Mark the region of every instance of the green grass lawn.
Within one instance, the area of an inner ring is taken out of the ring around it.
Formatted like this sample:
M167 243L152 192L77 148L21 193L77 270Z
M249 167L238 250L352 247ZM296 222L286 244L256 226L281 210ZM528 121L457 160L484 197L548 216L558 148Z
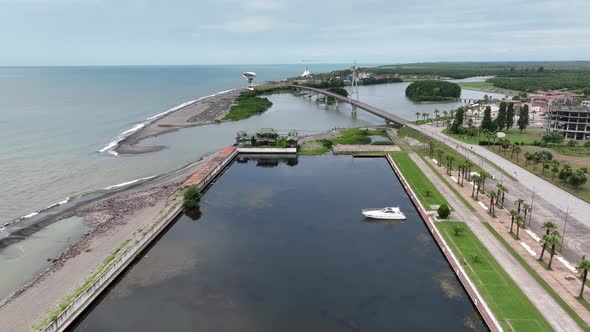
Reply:
M581 199L590 202L590 182L588 182L576 189L572 186L558 179L557 176L552 181L552 173L547 168L543 174L542 164L537 164L536 167L531 163L527 165L524 157L524 153L527 149L536 150L550 150L553 154L553 158L562 162L572 164L574 169L575 169L585 166L590 165L590 158L586 157L588 159L579 158L574 159L559 155L554 149L546 148L538 148L525 146L518 159L515 155L511 160L510 155L510 151L504 152L497 147L487 147L487 149L523 168L543 179ZM584 154L580 153L580 157L584 157ZM590 149L581 147L581 149ZM562 147L565 149L568 147Z
M351 129L342 131L340 136L330 140L334 144L371 144L371 138L368 136L387 136L386 132L382 130L377 130L355 129Z
M456 222L437 222L436 225L455 255L463 264L464 269L502 326L505 331L554 331L540 313L526 296L497 262L494 258L465 224ZM458 236L454 236L453 227L463 227L464 233Z
M496 87L492 83L486 82L466 82L464 83L458 83L461 88L464 89L476 90L486 92L501 94L512 96L515 96L521 93L520 91L513 90Z
M397 165L422 204L428 209L433 205L449 204L439 191L411 159L406 152L398 151L400 152L391 152L390 154Z
M511 143L517 142L520 144L532 145L535 140L540 142L544 134L545 130L542 128L530 128L525 130L521 133L519 129L513 128L506 132L506 138L510 140ZM479 137L475 136L471 136L454 134L449 133L446 129L442 132L445 134L461 141L471 144L477 144L481 141L484 141L485 139L483 135Z

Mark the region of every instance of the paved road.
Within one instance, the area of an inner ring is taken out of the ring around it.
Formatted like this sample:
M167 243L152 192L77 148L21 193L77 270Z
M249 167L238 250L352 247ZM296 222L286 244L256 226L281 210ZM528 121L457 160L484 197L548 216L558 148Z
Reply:
M348 98L338 94L321 89L299 85L290 85L291 87L301 89L307 90L323 94L334 98L343 102L351 103L352 105L362 109L387 121L395 123L399 125L405 125L409 123L409 121L405 119L380 109L375 107L356 100L351 100Z
M569 212L571 216L590 226L590 204L543 179L523 168L478 145L465 143L450 137L440 132L443 127L423 126L409 125L413 128L423 132L428 131L443 138L451 147L454 143L456 150L462 153L466 150L472 151L482 156L500 167L513 176L529 190L534 190L541 197L550 202L558 203L559 207L564 210L569 206ZM458 150L455 146L459 146Z
M412 128L417 130L445 143L450 147L465 156L495 177L494 181L486 181L486 189L490 190L495 188L497 182L502 182L510 191L506 194L505 205L508 209L514 206L513 202L518 198L523 198L529 204L533 205L532 221L530 227L535 233L540 234L544 231L540 227L545 220L552 220L557 224L559 231L563 233L566 210L569 204L570 212L567 220L566 235L564 239L564 247L560 252L566 259L575 264L584 255L590 255L590 214L590 204L583 201L501 157L477 145L466 144L441 133L442 127L408 125ZM474 153L480 154L506 171L512 174L516 171L518 181L514 181L492 166L485 160Z
M555 331L571 332L576 331L582 331L576 323L534 279L489 231L480 220L484 218L478 218L478 214L470 211L464 204L442 181L424 162L419 156L414 153L409 153L412 159L441 192L453 207L460 220L465 222L468 226L518 286L527 296L545 318Z

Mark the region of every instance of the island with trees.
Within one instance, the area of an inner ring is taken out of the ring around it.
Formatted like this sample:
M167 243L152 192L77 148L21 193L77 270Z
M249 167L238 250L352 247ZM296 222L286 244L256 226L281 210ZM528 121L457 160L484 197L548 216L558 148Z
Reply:
M423 81L418 81L410 84L406 89L405 93L408 98L415 102L430 101L439 101L459 98L461 94L461 88L458 84L446 81L430 80L425 80Z

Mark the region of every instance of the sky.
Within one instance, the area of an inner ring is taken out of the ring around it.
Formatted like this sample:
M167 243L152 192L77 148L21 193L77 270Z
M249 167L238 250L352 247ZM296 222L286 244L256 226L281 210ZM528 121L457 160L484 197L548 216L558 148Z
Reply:
M456 0L452 1L430 0L214 0L0 0L0 66L29 65L137 65L214 64L288 64L309 60L316 63L350 63L354 58L360 62L386 64L440 61L487 61L590 60L590 0Z

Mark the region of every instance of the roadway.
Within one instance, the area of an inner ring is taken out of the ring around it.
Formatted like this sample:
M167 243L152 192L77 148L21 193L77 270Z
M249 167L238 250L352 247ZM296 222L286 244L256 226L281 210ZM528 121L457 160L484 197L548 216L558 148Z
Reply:
M506 205L509 209L515 204L511 203L518 198L522 198L533 207L531 228L538 234L542 234L543 230L540 227L544 221L550 220L556 223L561 234L565 227L564 248L560 251L570 262L575 263L584 255L590 254L590 215L590 204L561 189L547 181L542 179L519 166L478 145L468 144L448 136L441 132L444 127L437 127L430 125L419 126L411 124L408 126L444 143L451 148L462 154L495 177L495 181L486 181L486 186L488 190L495 188L495 182L501 182L510 190L506 195ZM513 180L491 165L491 162L518 180ZM569 213L566 226L565 223L565 216L569 207Z

